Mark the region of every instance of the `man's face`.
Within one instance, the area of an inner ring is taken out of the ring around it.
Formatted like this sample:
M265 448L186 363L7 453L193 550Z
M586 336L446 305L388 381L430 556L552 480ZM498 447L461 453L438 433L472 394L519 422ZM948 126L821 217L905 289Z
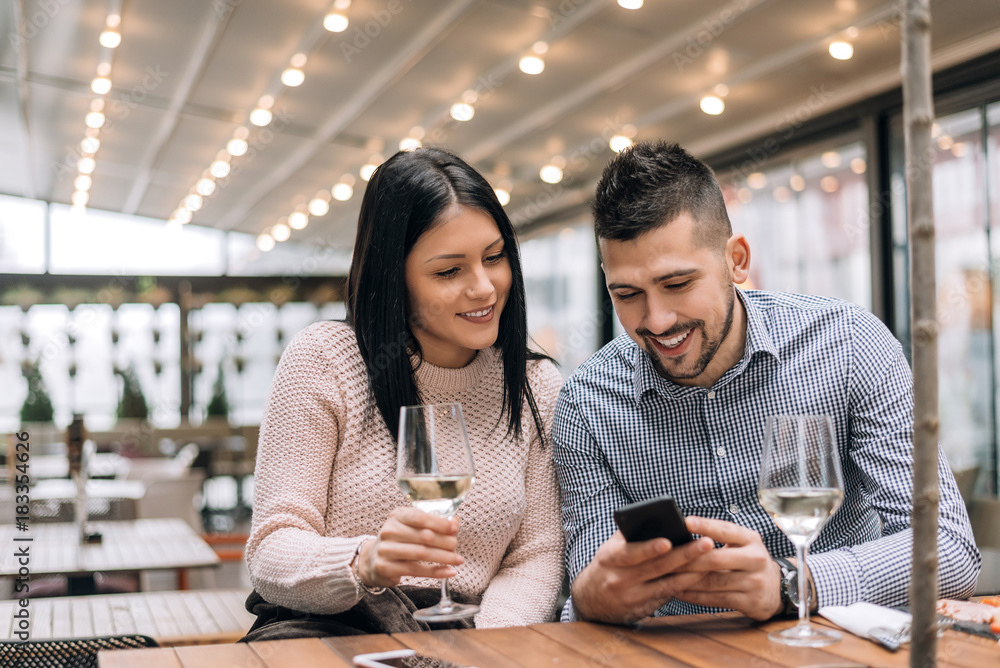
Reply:
M607 283L619 320L632 339L647 352L660 376L681 384L711 386L742 355L743 342L733 335L734 314L742 326L742 304L737 314L732 266L734 245L740 253L747 248L741 236L732 237L724 250L694 244L694 220L685 212L673 221L649 231L630 241L599 240Z

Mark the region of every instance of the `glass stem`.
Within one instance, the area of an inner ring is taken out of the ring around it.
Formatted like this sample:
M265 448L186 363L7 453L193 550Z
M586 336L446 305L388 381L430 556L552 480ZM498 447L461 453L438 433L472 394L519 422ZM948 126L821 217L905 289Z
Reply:
M450 598L448 579L446 578L441 580L441 599L438 605L442 610L450 610L453 604Z
M808 592L808 575L806 565L806 559L807 545L803 544L796 545L797 555L797 571L799 603L798 608L798 627L808 628L809 613Z

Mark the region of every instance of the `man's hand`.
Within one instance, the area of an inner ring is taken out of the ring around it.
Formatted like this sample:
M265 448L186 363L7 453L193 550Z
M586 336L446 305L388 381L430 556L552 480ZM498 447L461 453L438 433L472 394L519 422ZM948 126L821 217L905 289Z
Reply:
M409 576L438 579L454 577L458 574L454 567L464 563L464 558L455 552L459 522L457 517L448 518L427 513L412 507L401 507L392 511L379 532L377 539L364 543L358 556L358 573L364 583L370 587L379 586L389 587L398 585L402 577Z
M646 617L670 600L679 592L688 590L706 575L705 571L692 572L688 564L714 549L711 539L703 538L674 549L667 539L661 538L629 544L618 530L598 549L593 560L579 573L572 586L573 603L578 615L582 619L612 623L629 623Z
M723 548L710 551L688 564L687 569L702 572L706 576L677 594L676 598L697 605L735 609L755 620L765 620L781 612L783 608L780 591L781 583L780 568L772 559L757 532L730 522L696 517L687 517L688 530L724 544Z

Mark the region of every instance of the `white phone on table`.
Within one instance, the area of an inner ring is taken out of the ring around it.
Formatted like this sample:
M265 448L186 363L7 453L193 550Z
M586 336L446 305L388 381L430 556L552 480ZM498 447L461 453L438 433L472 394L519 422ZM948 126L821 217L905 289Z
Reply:
M362 668L476 668L471 666L464 666L448 661L419 654L411 649L403 649L377 653L360 654L353 657L354 664Z

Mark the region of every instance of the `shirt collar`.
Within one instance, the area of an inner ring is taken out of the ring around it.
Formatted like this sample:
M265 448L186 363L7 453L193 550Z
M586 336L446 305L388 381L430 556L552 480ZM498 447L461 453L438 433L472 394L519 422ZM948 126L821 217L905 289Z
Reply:
M744 354L738 363L724 373L722 377L716 382L715 387L723 386L742 373L757 354L767 354L779 360L777 348L765 321L763 314L752 297L739 288L735 288L737 296L744 306L747 317L746 344ZM681 385L660 377L646 351L630 340L631 344L625 355L626 360L633 369L633 399L638 405L646 393L652 391L668 397L678 398L704 390L696 386Z

